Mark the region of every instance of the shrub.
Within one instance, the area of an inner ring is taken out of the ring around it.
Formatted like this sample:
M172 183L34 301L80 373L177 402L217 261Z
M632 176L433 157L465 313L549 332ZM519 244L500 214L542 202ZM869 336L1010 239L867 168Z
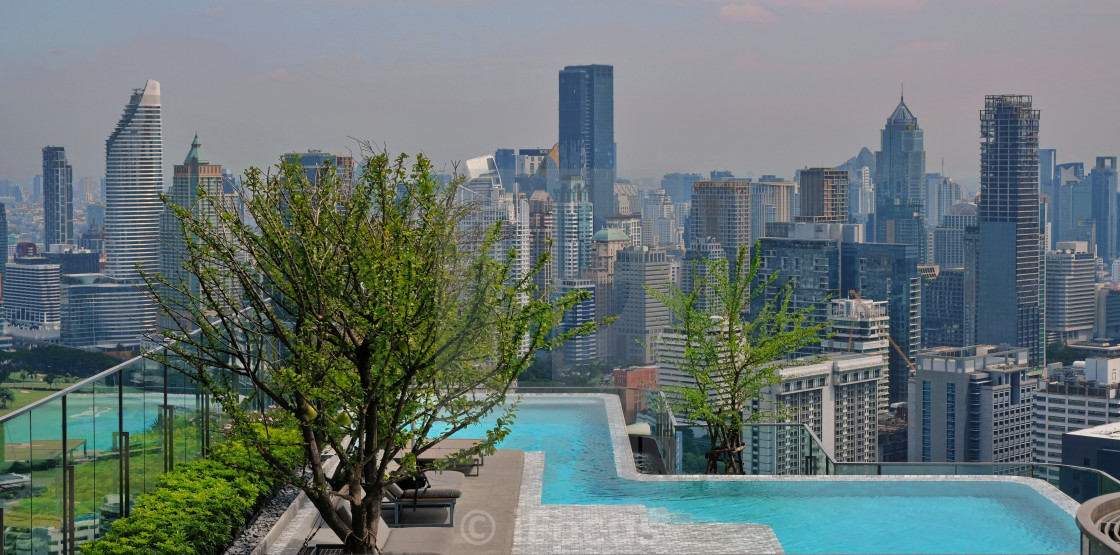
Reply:
M213 447L210 458L177 465L175 470L160 477L156 488L138 497L130 515L115 522L107 536L81 545L83 552L97 555L128 553L210 554L223 552L239 530L243 528L254 507L279 485L280 479L247 470L260 467L265 463L256 452L250 452L240 441L230 441ZM292 445L292 449L280 450L291 468L295 468L300 453L298 437L293 430L281 431L271 430L272 438L282 437Z

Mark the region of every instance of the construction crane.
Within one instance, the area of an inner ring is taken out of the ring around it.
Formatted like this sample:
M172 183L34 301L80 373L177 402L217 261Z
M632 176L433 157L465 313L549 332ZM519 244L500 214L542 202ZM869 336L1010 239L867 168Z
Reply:
M875 324L881 333L885 336L892 347L896 350L899 355L907 364L911 372L916 372L917 369L903 350L891 336L888 330L884 329L883 325L878 321L873 318L873 313L863 300L860 295L856 290L853 289L848 292L859 304L862 309L866 312L868 316ZM849 339L849 352L851 349L851 339Z

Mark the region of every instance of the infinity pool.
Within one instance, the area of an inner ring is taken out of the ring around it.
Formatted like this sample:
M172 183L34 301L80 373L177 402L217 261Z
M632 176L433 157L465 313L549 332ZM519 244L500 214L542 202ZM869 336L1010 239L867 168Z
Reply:
M771 527L787 553L1078 553L1080 536L1073 517L1026 484L1000 481L948 481L898 480L843 481L830 479L719 481L702 479L684 481L632 480L619 477L616 470L604 397L524 396L511 433L499 447L545 453L542 504L640 504L672 522L762 523ZM481 429L491 421L457 434L462 437L481 437Z

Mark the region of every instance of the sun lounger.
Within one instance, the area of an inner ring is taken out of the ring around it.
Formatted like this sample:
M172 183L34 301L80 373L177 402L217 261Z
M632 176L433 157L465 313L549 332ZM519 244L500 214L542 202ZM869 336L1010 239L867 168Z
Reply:
M418 460L421 464L454 456L462 450L471 448L484 441L477 439L446 439L437 443L419 455ZM485 459L485 453L479 453L456 461L456 466L468 466L466 474L471 476L470 471L474 469L474 475L478 475L480 467L484 465Z
M412 524L401 522L401 511L410 508L414 510L418 508L439 508L446 507L450 510L447 524L440 524L434 526L450 527L454 526L454 515L455 503L461 495L461 491L453 488L440 488L430 487L409 489L405 490L394 484L390 484L386 489L385 503L383 505L383 513L386 508L390 509L391 513L395 518L390 525L399 527L414 526L423 526L429 524Z
M453 531L448 530L405 530L390 528L383 517L377 524L377 544L381 554L388 555L450 555L454 537ZM337 505L337 510L340 516L349 521L351 517L349 503L341 499ZM320 549L329 546L319 545Z

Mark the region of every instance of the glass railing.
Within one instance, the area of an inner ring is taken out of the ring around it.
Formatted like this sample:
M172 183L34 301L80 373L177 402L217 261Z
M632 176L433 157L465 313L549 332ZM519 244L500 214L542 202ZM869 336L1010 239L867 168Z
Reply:
M1049 482L1071 498L1080 503L1097 496L1120 492L1120 481L1105 472L1093 469L1059 464L1037 463L836 463L834 475L935 475L939 476L954 475L962 476L973 475L986 475L1019 476L1043 479Z
M0 418L3 455L0 465L0 515L3 525L4 553L69 553L85 542L103 535L113 521L128 513L137 496L155 487L159 476L178 464L203 457L209 445L211 411L218 411L194 382L178 371L147 359L135 358Z
M743 467L748 475L825 475L831 473L832 460L814 433L805 424L775 423L751 423L744 426L742 437L744 443L743 456ZM706 454L711 448L711 442L706 426L678 426L682 456L681 474L704 474L707 466Z

